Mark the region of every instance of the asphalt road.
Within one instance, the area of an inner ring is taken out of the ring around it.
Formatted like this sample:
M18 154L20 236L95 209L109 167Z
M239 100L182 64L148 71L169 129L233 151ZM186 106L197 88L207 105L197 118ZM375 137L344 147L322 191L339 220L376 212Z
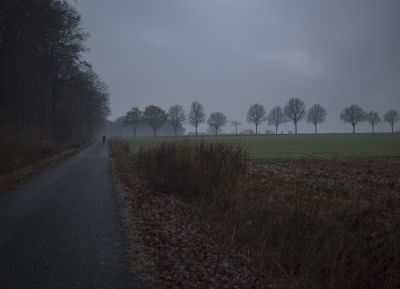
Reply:
M38 288L42 289L71 288L107 288L111 289L128 288L143 288L133 275L128 273L128 264L125 252L126 241L124 239L119 219L117 202L109 170L109 164L106 147L97 143L49 170L37 176L13 193L0 193L0 289L23 289Z

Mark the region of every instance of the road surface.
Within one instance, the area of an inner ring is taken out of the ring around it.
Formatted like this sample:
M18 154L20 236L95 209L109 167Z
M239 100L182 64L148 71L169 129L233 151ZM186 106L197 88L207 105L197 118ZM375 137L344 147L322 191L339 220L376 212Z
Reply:
M141 283L128 273L128 264L125 252L126 244L120 225L116 198L110 174L106 146L97 143L61 163L55 167L37 176L13 193L0 193L0 289L26 289L35 288L46 289L69 288L77 289L82 288L110 289L129 288L142 288Z

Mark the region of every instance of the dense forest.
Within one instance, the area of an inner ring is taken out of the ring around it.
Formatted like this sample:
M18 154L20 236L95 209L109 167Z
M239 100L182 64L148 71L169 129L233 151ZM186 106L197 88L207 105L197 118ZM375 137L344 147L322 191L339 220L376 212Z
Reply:
M91 140L102 126L109 112L109 96L106 85L93 70L90 64L82 59L82 53L86 51L85 42L89 34L81 27L81 15L65 1L59 0L32 0L28 1L2 0L0 6L0 138L11 143L30 140L44 140L59 144L70 145L82 144Z

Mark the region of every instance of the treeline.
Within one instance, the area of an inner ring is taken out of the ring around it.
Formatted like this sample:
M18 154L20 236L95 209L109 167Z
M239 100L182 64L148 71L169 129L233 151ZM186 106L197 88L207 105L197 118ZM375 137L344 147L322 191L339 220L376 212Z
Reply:
M124 116L123 126L132 128L134 137L138 127L144 124L148 125L152 129L155 137L157 134L157 130L163 125L167 123L171 125L174 130L176 136L181 132L184 124L189 124L195 128L195 134L197 137L199 125L206 122L206 115L202 104L196 101L191 104L189 113L186 114L184 108L180 105L174 105L167 112L155 105L148 105L143 112L135 106ZM247 121L255 125L255 134L258 134L258 128L262 123L267 122L270 126L274 126L276 135L280 125L287 122L292 122L294 126L294 133L297 134L298 130L298 123L301 121L306 121L314 126L314 131L317 135L317 127L326 120L327 112L325 108L319 104L314 104L307 111L304 101L298 98L291 98L284 107L274 106L268 114L263 105L256 103L249 108L247 115ZM339 116L341 120L352 125L354 134L356 131L356 125L360 122L368 121L371 125L371 132L373 132L376 125L382 122L382 120L378 113L374 111L366 112L360 107L356 105L351 105L343 110ZM212 112L207 119L208 129L209 133L217 135L228 122L227 117L221 112ZM399 121L399 113L395 110L390 110L384 115L383 120L390 125L392 133L393 132L395 123ZM230 123L235 127L236 134L241 123L235 120ZM253 133L250 131L244 131L247 133Z
M81 15L65 1L59 0L32 0L28 1L2 0L0 6L0 131L2 139L47 139L59 143L72 143L76 144L89 141L103 124L109 112L109 96L106 85L92 69L91 65L82 59L81 55L86 49L85 44L88 34L81 28Z

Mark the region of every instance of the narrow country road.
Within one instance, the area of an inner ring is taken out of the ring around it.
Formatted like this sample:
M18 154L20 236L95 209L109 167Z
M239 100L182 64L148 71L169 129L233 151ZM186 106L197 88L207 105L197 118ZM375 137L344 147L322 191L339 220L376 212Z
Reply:
M106 288L110 289L129 288L142 288L138 281L128 273L128 266L124 256L125 242L119 220L117 204L110 174L106 146L97 143L49 170L37 176L13 193L0 193L0 289L23 289L38 288L42 289L71 288Z

